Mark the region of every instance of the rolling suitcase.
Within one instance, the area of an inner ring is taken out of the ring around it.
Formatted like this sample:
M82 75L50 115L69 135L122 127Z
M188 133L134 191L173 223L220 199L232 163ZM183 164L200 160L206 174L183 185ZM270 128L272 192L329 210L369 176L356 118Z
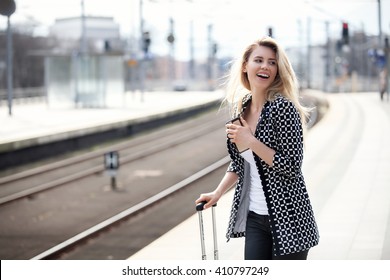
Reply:
M208 202L200 202L200 203L196 205L196 210L198 213L199 220L200 234L201 246L202 256L202 260L206 260L207 259L206 255L205 242L204 231L203 220L203 216L202 212L204 209L204 205ZM212 206L212 216L214 247L214 260L218 260L218 249L217 238L216 225L215 210L216 204Z

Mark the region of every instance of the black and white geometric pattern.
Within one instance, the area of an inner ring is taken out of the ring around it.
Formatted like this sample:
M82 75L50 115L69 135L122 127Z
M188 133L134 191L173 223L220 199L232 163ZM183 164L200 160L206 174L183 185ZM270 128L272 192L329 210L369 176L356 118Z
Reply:
M275 100L267 102L264 107L255 134L256 138L269 147L276 151L272 167L256 156L256 162L267 202L274 245L274 255L284 255L306 250L318 244L319 240L319 235L313 212L301 170L303 155L303 132L299 114L294 104L283 96L278 95ZM241 230L240 232L235 231L235 224L237 220L237 215L241 202L241 197L244 181L244 160L240 155L235 145L227 139L228 152L231 158L231 162L228 168L228 172L235 172L239 177L235 191L227 234L227 239L245 236L245 232ZM250 94L244 98L241 113L245 110L251 100Z

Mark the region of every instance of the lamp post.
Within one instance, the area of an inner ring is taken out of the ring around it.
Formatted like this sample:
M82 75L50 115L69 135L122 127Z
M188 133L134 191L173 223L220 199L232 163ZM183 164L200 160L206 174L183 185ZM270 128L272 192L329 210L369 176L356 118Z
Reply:
M6 16L7 16L7 88L9 116L12 116L12 109L13 89L13 60L12 33L10 19L11 15L15 12L16 8L16 4L15 4L14 0L3 0L0 4L0 14Z
M81 0L81 47L80 49L82 54L88 53L87 52L87 45L86 28L86 22L85 9L84 0Z
M140 47L141 55L139 62L139 74L140 84L141 102L144 102L144 98L145 84L144 86L145 80L145 59L146 53L143 52L144 38L144 32L145 34L144 28L143 7L143 0L139 0L139 29L140 27L139 43Z
M377 0L378 4L378 30L379 28L378 41L379 43L378 48L381 48L383 46L382 37L382 25L381 8L381 1L379 0Z

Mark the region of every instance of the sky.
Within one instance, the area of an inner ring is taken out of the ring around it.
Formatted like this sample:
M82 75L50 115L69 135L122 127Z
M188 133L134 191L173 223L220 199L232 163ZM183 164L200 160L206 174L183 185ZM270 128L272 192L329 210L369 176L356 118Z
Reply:
M49 28L57 18L76 17L81 15L81 2L84 1L85 14L93 16L110 16L119 24L122 38L138 37L139 33L140 11L140 2L143 2L142 11L145 29L150 32L152 39L151 51L160 54L169 53L169 45L166 39L170 29L170 18L174 19L175 49L175 54L184 59L189 56L189 46L191 25L193 31L195 48L199 56L207 54L208 36L208 26L212 25L212 40L218 44L218 56L234 56L239 53L244 46L267 33L268 28L272 27L274 37L286 48L291 47L306 46L309 38L312 44L323 44L326 40L325 22L329 22L330 37L338 39L341 35L342 20L348 22L351 33L362 30L371 35L377 35L379 31L378 10L378 0L223 0L70 0L16 0L16 11L11 17L11 24L16 26L28 22L35 35L47 35ZM382 33L390 34L390 0L381 0ZM6 17L0 16L0 29L5 29L7 25Z

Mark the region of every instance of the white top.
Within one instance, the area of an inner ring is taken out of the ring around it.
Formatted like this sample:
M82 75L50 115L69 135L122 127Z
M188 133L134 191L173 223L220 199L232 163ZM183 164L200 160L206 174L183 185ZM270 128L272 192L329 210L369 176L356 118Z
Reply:
M250 175L251 179L249 197L249 210L254 212L260 215L268 215L268 210L261 182L259 173L256 164L252 150L248 149L241 153L241 155L250 165Z

